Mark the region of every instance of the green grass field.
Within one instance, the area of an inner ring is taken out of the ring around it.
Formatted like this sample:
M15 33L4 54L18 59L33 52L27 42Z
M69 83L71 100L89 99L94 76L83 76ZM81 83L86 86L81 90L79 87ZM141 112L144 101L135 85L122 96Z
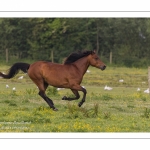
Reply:
M52 99L55 105L60 110L56 112L50 109L44 100L37 94L38 90L34 83L29 79L28 75L20 73L17 76L10 80L0 79L0 131L3 132L150 132L150 95L143 92L144 90L148 88L147 75L147 69L146 69L107 67L105 71L102 71L95 68L89 67L90 73L86 73L83 80L82 84L87 90L87 96L86 101L80 109L77 105L80 100L70 102L60 100L65 95L72 95L71 91L67 89L64 89L57 91L57 88L49 87L47 91L47 95ZM103 90L105 85L111 86L113 89L110 91ZM0 70L5 72L8 68L8 66L0 66ZM25 77L21 80L17 78L22 75ZM119 80L124 79L124 82L120 83ZM10 88L6 88L6 84L8 84ZM16 91L11 90L15 86ZM137 91L137 87L141 89L141 91ZM83 94L80 92L81 98Z

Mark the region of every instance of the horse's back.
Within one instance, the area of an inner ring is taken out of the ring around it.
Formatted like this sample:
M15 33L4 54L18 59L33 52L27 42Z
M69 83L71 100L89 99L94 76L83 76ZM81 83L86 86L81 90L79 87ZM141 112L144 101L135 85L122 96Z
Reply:
M45 61L36 61L38 62L33 62L35 63L31 64L28 70L28 74L31 79L33 78L37 78L37 77L41 76L41 75L43 71L42 71L45 65L45 64L49 63Z

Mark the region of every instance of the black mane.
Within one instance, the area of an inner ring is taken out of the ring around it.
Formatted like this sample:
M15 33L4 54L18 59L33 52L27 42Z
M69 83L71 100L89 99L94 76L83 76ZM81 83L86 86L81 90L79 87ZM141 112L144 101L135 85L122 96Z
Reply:
M83 51L85 52L81 52L75 53L77 52L72 53L68 56L64 62L64 64L69 64L74 62L81 58L89 55L95 52L91 51Z

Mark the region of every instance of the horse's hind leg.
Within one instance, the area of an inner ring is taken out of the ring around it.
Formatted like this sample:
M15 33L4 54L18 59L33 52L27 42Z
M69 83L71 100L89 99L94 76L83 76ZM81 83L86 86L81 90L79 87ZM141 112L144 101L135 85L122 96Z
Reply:
M54 104L52 100L46 96L45 92L48 86L48 84L42 80L38 80L38 83L36 80L35 84L38 86L39 90L39 94L47 103L50 107L51 108L55 111L59 110L56 108L55 108Z
M59 110L58 109L54 107L54 104L52 100L46 96L45 92L40 90L39 93L39 94L47 103L50 107L51 108L55 111Z
M45 92L48 86L48 85L45 81L44 84L44 91L43 88L40 88L43 86L39 87L40 92L39 90L39 95L45 100L50 107L51 108L55 111L59 110L58 109L54 107L54 104L52 100L46 96Z
M70 101L79 99L80 97L80 96L77 90L75 90L71 89L74 94L76 97L72 97L72 98L64 96L62 99L62 100L66 100Z

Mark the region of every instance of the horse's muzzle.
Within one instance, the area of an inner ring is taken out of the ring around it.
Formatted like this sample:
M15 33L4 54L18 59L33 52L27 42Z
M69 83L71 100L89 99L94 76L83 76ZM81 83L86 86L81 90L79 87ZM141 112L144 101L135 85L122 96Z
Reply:
M105 65L99 68L102 70L102 71L106 69L106 66Z

